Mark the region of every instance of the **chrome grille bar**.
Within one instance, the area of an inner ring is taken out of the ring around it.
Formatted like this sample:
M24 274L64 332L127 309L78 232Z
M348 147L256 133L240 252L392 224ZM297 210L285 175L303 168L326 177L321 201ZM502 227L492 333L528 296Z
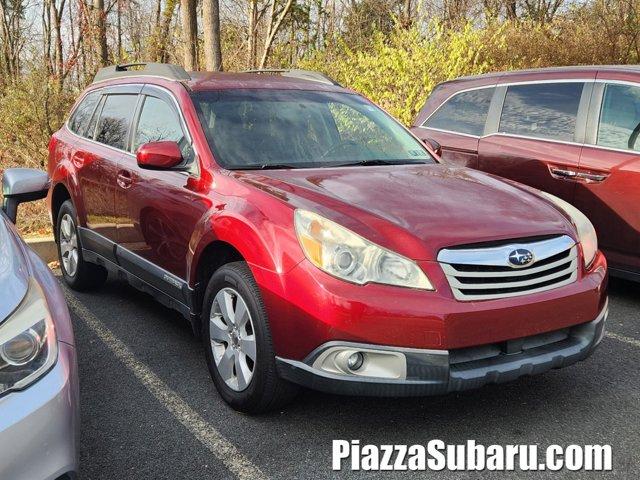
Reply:
M529 294L557 288L574 282L577 277L579 256L577 247L574 240L567 236L561 236L538 241L510 243L492 247L454 248L441 250L438 258L456 299L465 301L497 299ZM528 265L521 267L510 265L509 254L518 249L528 249L533 255L534 261Z

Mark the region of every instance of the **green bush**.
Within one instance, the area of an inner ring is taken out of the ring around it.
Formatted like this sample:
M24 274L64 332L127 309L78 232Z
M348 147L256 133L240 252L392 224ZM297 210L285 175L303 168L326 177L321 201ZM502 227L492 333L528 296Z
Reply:
M371 48L364 51L355 51L343 42L337 48L314 52L299 63L300 67L323 71L341 83L363 94L387 110L406 124L410 123L435 85L443 81L461 76L487 72L495 69L493 55L506 49L506 42L502 27L492 31L475 29L470 23L459 29L446 29L441 24L433 23L425 34L416 28L404 29L397 25L388 37L380 33L373 36Z

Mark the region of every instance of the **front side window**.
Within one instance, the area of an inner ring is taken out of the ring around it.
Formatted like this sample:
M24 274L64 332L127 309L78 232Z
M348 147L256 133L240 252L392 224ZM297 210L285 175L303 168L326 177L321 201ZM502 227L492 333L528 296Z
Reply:
M292 90L247 89L197 92L193 96L200 120L217 161L228 169L275 168L305 168L331 166L435 162L424 146L388 115L358 95L342 93Z
M113 94L106 97L99 120L95 140L118 149L126 149L127 137L132 115L136 104L137 95L125 94Z
M453 96L437 109L435 113L427 120L423 126L430 128L477 136L483 135L486 119L495 88L484 88L459 93Z
M86 95L74 112L69 121L69 126L70 130L77 134L82 136L86 135L88 125L100 98L100 92L93 92Z
M133 143L133 149L134 153L142 144L161 141L172 141L178 144L182 152L184 159L189 163L193 158L194 154L190 144L182 128L181 123L177 114L166 102L158 98L150 96L146 96L144 101L135 133Z
M508 87L501 116L499 132L538 138L566 141L573 141L574 137L578 110L584 83L540 83L542 84L514 85Z
M598 128L597 145L611 148L640 151L640 144L637 140L640 129L640 88L635 86L615 84L608 84L605 88Z

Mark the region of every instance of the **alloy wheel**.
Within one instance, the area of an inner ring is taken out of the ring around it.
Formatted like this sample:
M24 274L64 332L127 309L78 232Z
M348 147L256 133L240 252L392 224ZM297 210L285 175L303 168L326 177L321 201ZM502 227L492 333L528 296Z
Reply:
M251 316L246 303L240 294L232 288L223 288L215 296L211 310L209 330L211 347L217 371L225 382L228 387L235 391L244 391L250 383L254 373L256 364L256 342L255 331Z
M75 276L78 266L78 243L74 220L72 218L68 213L63 215L60 225L60 250L63 267L66 273L71 277Z

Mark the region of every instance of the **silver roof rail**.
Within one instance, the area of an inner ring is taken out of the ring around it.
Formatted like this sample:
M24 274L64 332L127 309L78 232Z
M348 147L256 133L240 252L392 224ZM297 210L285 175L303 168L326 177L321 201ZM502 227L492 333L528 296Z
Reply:
M153 76L166 78L171 80L184 81L191 80L190 75L179 65L160 63L149 63L144 62L140 63L135 63L118 65L114 65L102 68L97 72L92 83L100 82L105 80L133 76Z
M242 73L272 74L279 74L283 76L318 82L337 86L341 86L339 83L330 77L320 72L298 69L259 69L255 70L247 70Z

